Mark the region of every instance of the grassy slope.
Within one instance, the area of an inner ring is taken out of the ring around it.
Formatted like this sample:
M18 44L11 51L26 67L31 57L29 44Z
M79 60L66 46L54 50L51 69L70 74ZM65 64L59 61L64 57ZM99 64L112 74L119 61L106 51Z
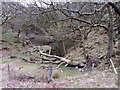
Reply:
M53 81L51 84L47 84L48 88L49 87L56 85L56 87L60 86L61 87L75 87L77 88L82 87L86 88L93 87L117 87L116 83L117 81L117 76L110 70L102 72L96 70L94 73L94 77L93 75L92 77L90 72L81 72L77 70L71 68L71 69L67 67L61 66L61 69L64 71L60 73L61 78L54 80ZM6 83L4 82L7 81L7 65L9 62L11 69L12 70L13 70L12 74L16 74L17 75L21 73L23 74L34 75L38 75L43 74L47 75L47 72L48 71L39 69L41 65L42 66L45 64L31 64L21 61L20 57L24 57L29 59L29 55L23 54L21 53L27 50L29 49L27 48L23 48L21 45L21 43L14 43L15 39L12 34L8 33L4 34L2 36L3 41L4 40L6 40L9 41L0 45L3 47L9 47L10 49L10 51L8 52L2 52L3 55L2 62L0 62L2 65L0 68L1 69L3 70L3 83L5 83L3 86L6 87ZM31 84L32 83L27 84L27 82L22 82L26 84L19 84L13 82L11 82L15 84L14 87L42 87L42 85ZM77 52L76 50L74 50L70 53L74 53L75 58L79 59L78 58L79 55L79 57L80 61L81 60L80 58L83 58L82 55L83 54L78 52L82 52L80 48L77 48ZM92 45L93 43L92 44L92 39L94 39L99 36L96 35L96 37L92 38L92 35L88 37L91 39L91 41L86 41L86 45L88 43ZM10 56L13 55L18 57L16 58L11 59ZM93 52L92 50L96 50L98 48L97 45L95 49L95 47L90 51ZM53 65L53 69L54 68L58 65ZM20 70L19 71L19 67L24 67ZM88 54L89 52L90 54L89 50L92 48L88 48ZM8 42L9 42L11 42L12 45L10 45ZM18 51L19 47L21 50L22 51ZM94 41L97 42L99 42L99 38L98 41ZM57 83L61 85L59 85L55 84ZM46 86L43 85L45 88ZM102 39L101 42L103 42ZM104 46L103 50L105 48ZM64 85L62 84L63 82L64 84ZM87 45L86 46L87 48Z
M86 53L95 57L95 56L99 56L104 52L107 50L107 40L108 42L107 38L108 39L107 35L105 31L99 31L95 30L97 31L93 31L88 35L88 39L86 40L85 41ZM77 58L84 59L83 54L83 49L78 47L75 48L77 49L75 49L69 54L75 58Z

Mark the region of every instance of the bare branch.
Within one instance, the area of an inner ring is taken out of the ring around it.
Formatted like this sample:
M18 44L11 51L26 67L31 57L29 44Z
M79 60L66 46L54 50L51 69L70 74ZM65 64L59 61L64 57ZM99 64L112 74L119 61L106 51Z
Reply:
M54 23L67 20L72 19L82 22L88 24L92 27L101 27L108 31L108 27L104 25L100 24L96 24L92 25L92 23L88 21L75 17L70 17L68 18L59 20L49 21L50 23Z
M47 57L56 58L63 62L65 62L70 65L75 66L83 66L84 68L84 64L81 62L74 61L70 62L72 61L65 58L60 57L55 55L49 55L40 51L40 48L39 51L40 55L46 56Z
M2 22L0 25L0 26L4 24L8 21L9 21L14 18L17 16L15 16L10 18L7 16Z
M108 31L108 27L104 25L100 24L95 24L92 26L90 27L101 27Z
M65 64L65 62L61 62L57 67L57 70L61 65Z
M105 8L107 4L104 4L103 7L102 7L99 9L95 9L95 11L90 13L80 13L80 11L78 10L72 10L64 8L65 9L56 8L61 11L62 11L62 10L71 12L76 13L77 13L81 16L88 15L92 15L96 13L97 12L99 12Z
M45 22L54 23L62 21L65 21L70 19L72 18L67 18L65 19L55 20L51 21L47 21Z
M120 16L120 10L114 3L110 2L107 3L111 6L113 7L111 8L114 8L116 13Z

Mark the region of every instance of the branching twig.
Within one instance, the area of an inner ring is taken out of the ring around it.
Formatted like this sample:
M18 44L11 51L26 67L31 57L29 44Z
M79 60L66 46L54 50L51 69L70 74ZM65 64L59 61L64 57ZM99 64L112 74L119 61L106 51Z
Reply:
M113 7L111 8L114 8L116 13L120 16L120 11L119 7L117 7L114 3L110 2L107 3L111 6Z
M58 8L56 9L61 11L62 10L71 12L76 13L77 13L81 16L88 15L86 16L91 15L92 15L96 13L97 12L99 12L104 9L107 4L105 4L99 9L95 9L95 11L90 13L80 13L80 11L78 10L73 10L64 8L62 9Z

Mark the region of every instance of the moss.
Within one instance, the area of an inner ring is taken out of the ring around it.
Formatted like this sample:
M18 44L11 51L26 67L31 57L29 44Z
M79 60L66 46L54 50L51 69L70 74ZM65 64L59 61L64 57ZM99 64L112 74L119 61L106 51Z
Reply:
M115 50L112 50L112 57L115 57Z

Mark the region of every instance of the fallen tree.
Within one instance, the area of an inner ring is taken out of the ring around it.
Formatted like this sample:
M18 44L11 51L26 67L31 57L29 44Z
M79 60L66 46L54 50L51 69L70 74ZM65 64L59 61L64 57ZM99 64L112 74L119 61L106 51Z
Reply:
M85 64L81 62L69 60L65 58L54 55L49 55L40 51L39 50L40 54L40 55L47 56L45 57L55 58L61 61L62 62L64 62L70 66L73 66L84 67Z
M57 64L59 65L55 68L60 68L61 65L64 65L69 67L73 67L84 68L86 70L90 70L91 69L93 64L94 64L96 68L100 62L100 58L104 56L100 56L99 58L95 58L91 56L90 55L87 59L86 57L86 61L84 62L69 60L68 58L61 57L56 55L52 55L45 53L42 52L40 48L40 46L35 46L34 48L33 46L33 51L28 51L24 53L29 53L30 57L30 59L26 59L22 57L21 59L25 61L26 62L32 63L47 64L51 64L49 63L53 64ZM37 52L41 55L39 56L36 57L34 54L33 56L33 52Z
M58 64L58 67L56 68L58 68L62 65L64 64L65 66L76 67L83 68L84 67L86 63L84 62L70 60L65 58L54 55L50 55L46 53L43 53L40 49L40 47L36 46L38 47L34 48L36 50L30 51L26 51L28 52L30 56L30 60L26 59L22 57L21 59L25 61L25 62L34 63L39 63L43 64L41 63L48 64L46 63ZM40 53L40 57L37 57L32 54L34 52L39 52ZM55 59L50 59L50 58L54 58ZM45 58L46 56L48 58ZM44 55L45 57L43 57Z
M65 58L54 55L50 55L42 52L39 47L38 50L40 54L41 55L51 58L55 58L59 60L59 62L60 60L62 64L64 61L67 65L65 66L71 66L76 67L76 66L80 67L84 67L85 65L85 63L76 61L69 60Z

